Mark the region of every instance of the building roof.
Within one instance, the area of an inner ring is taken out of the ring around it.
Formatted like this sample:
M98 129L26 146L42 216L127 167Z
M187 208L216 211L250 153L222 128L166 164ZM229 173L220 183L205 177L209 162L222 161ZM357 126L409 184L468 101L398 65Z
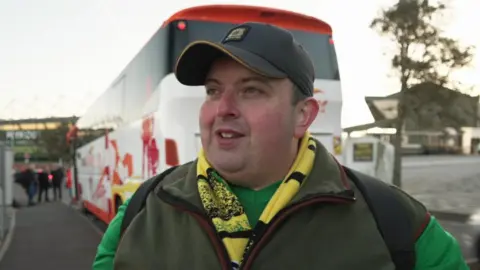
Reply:
M479 96L473 96L446 88L432 83L426 82L414 86L407 90L408 96L408 107L417 115L426 116L430 114L432 117L449 118L451 123L457 121L469 126L476 125L474 118L480 119L480 115ZM382 97L372 97L374 96L365 97L365 100L376 122L391 119L396 119L397 115L397 110L398 100L400 93L396 93Z
M74 117L59 117L39 118L18 119L0 119L0 125L23 124L24 123L37 123L58 122L66 122L75 121L78 117L72 116Z

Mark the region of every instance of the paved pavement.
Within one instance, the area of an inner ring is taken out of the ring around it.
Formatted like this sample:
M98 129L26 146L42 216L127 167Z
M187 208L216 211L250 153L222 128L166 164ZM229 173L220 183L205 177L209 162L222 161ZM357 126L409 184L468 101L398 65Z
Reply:
M457 219L461 213L466 217L480 209L480 156L456 156L446 155L444 156L419 156L405 157L402 161L402 188L414 197L422 202L431 210L435 211L456 213L452 217ZM460 245L467 260L474 260L474 239L480 231L480 225L472 225L445 219L447 215L441 215L445 218L439 221L443 227L453 235L458 240Z
M402 159L402 163L403 167L416 167L441 165L448 164L452 165L453 164L463 164L478 163L480 159L480 155L457 156L459 155L429 155L427 156L404 156Z
M431 210L447 211L470 214L476 211L480 206L480 156L457 157L453 156L437 156L430 159L426 157L417 157L407 158L403 160L402 180L402 188L415 197L427 205Z
M49 270L80 270L91 269L97 246L102 237L89 222L72 208L59 201L57 202L44 203L31 207L23 207L16 211L16 224L11 242L0 264L0 270L24 270L28 269ZM17 188L16 194L20 196L21 203L25 202L24 197Z

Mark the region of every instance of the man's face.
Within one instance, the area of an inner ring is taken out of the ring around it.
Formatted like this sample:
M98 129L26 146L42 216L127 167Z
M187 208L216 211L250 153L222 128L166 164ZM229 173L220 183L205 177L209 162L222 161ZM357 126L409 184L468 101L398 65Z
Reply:
M205 83L207 98L200 110L200 125L202 145L208 160L216 170L231 182L240 182L250 176L265 173L279 165L285 163L282 160L296 150L295 144L302 136L316 115L316 111L308 110L306 115L304 105L292 106L292 82L287 79L269 79L252 72L231 59L220 59L215 62L210 71Z

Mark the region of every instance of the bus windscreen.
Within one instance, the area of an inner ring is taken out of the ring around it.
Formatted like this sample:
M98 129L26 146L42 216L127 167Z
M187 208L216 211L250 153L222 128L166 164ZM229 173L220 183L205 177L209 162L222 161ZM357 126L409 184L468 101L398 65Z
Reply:
M236 25L229 23L205 21L173 21L170 25L170 32L171 46L173 46L170 51L172 54L172 67L183 49L191 42L198 40L207 40L215 42L219 42L230 28ZM340 80L336 54L330 35L304 31L294 30L290 30L294 37L307 51L311 57L314 64L317 79L334 80Z

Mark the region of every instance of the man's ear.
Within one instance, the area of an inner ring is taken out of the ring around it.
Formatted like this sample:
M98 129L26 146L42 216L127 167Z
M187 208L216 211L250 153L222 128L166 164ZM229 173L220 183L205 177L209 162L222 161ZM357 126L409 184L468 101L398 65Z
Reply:
M294 137L299 139L303 137L303 136L315 119L319 111L319 107L318 103L316 99L312 97L308 97L297 104L295 109L296 117Z

